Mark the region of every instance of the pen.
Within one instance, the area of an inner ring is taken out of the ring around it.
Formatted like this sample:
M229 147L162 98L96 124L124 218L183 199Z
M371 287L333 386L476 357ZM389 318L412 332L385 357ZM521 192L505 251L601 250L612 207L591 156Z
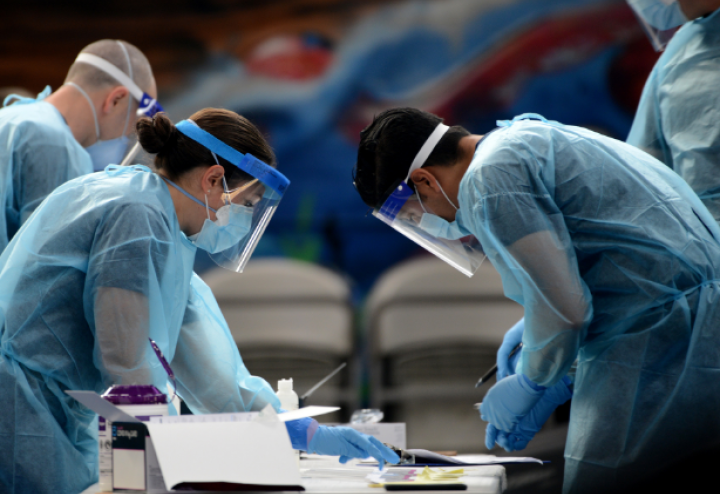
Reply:
M317 390L318 388L334 376L348 364L345 361L328 375L325 377L299 398L300 405L301 409L304 405L304 400Z
M495 375L498 369L496 364L486 372L478 381L475 385L475 388L477 388L485 382ZM522 347L522 341L510 352L509 357L511 357L517 353Z

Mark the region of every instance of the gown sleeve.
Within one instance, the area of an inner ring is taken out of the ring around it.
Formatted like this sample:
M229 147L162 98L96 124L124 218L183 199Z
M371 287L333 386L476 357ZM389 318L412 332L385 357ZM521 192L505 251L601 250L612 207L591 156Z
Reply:
M194 414L206 413L237 412L259 410L270 404L278 411L280 402L269 384L260 377L252 376L245 366L225 320L211 290L197 275L193 273L189 299L174 358L171 364L177 380L178 392Z
M160 389L164 389L167 377L151 347L148 338L160 339L158 333L167 331L169 303L167 294L161 293L162 278L167 275L168 253L173 247L173 239L162 211L140 204L130 202L109 207L99 220L89 258L84 293L84 305L87 319L95 335L94 361L102 376L105 388L113 384L154 384ZM72 239L68 239L67 248L72 248Z
M545 185L542 172L552 173L553 166L542 170L545 157L521 139L512 139L481 158L484 166L471 168L469 179L464 186L463 204L469 214L470 230L477 234L489 258L501 274L505 295L524 306L526 326L518 369L533 381L544 386L552 386L565 376L576 359L580 345L592 317L591 295L580 275L573 245L562 214Z

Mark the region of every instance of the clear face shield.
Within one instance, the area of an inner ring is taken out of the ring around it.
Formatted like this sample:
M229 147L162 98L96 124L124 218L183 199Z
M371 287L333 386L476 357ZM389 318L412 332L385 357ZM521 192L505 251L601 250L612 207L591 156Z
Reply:
M688 21L681 9L677 0L627 0L637 17L643 29L655 50L659 52L663 51L680 26Z
M207 220L195 241L199 248L206 250L213 261L221 267L237 272L243 271L279 204L290 181L277 170L249 154L243 154L219 140L189 120L183 120L175 126L180 132L204 146L214 154L223 158L250 176L231 189L224 180L223 206L216 211L216 221Z
M403 181L394 190L380 208L374 210L373 215L403 235L449 264L467 276L472 277L486 257L478 240L472 234L458 239L441 238L420 227L423 214L428 214L418 198L417 194Z

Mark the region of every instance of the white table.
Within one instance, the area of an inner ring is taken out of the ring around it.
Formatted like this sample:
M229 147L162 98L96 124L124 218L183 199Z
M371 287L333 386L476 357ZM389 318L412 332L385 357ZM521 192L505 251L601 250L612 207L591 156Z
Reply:
M333 492L345 494L379 494L386 491L371 487L365 477L376 468L354 460L344 465L339 463L338 457L311 455L301 459L300 464L302 483L308 493L326 493ZM448 468L464 468L466 474L459 480L468 485L467 493L482 494L501 494L507 487L505 468L501 465L489 466L453 466ZM95 494L99 492L97 483L80 494ZM390 467L404 471L422 469L422 467ZM455 494L459 491L432 491L439 493L446 492L450 494Z

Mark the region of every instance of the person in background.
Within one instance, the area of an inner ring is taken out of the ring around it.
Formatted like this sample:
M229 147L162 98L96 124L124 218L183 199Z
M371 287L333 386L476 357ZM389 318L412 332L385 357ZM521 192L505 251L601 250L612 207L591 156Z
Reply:
M241 273L290 182L275 169L275 156L259 130L246 119L228 110L206 109L175 125L161 112L136 124L139 142L146 151L155 155L156 173L143 166L108 166L104 171L79 177L60 186L42 202L0 256L0 492L17 494L32 493L80 492L98 480L97 422L95 414L69 397L64 390L91 390L100 393L113 384L152 384L164 390L169 379L148 339L155 341L175 372L177 393L195 414L260 410L269 404L279 410L279 400L267 382L248 373L211 290L192 270L197 248L203 249L221 266ZM348 458L373 456L379 460L397 462L398 456L375 439L350 429L320 426L311 418L286 423L294 448Z
M103 168L112 163L120 163L128 145L128 135L133 132L139 113L150 115L157 111L155 82L150 65L140 50L125 41L101 40L84 47L70 68L63 86L51 94L49 86L34 99L11 94L3 100L4 108L0 109L0 202L4 207L5 213L0 215L0 252L10 240L47 195L67 181Z
M529 113L501 123L485 136L473 135L460 126L447 127L438 116L410 108L396 108L380 113L362 133L353 183L364 202L374 209L374 215L466 274L473 274L486 254L502 278L505 295L525 307L524 329L517 371L501 379L486 394L481 405L481 418L487 422L486 447L498 444L509 451L524 449L556 407L573 397L565 454L564 493L614 492L647 479L681 457L720 445L720 379L720 227L689 185L664 165L636 147L578 127L566 126Z
M720 90L720 0L627 0L640 18L656 48L664 48L645 85L627 142L651 154L679 174L693 189L711 212L716 221L720 222ZM683 25L664 46L668 30Z

